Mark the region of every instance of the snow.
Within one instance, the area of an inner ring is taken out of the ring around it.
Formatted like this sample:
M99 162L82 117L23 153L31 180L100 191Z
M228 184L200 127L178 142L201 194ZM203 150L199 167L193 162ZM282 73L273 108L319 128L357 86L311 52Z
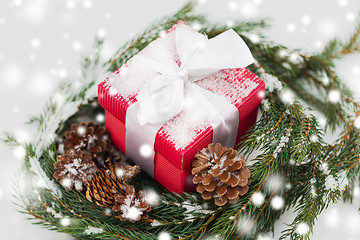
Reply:
M21 160L24 159L25 155L26 155L26 151L24 147L22 146L18 146L14 148L13 153L16 158Z
M360 116L359 116L355 118L354 122L354 126L359 129L360 129Z
M287 89L283 89L281 92L281 93L280 97L282 101L286 104L292 104L294 100L295 97L293 92L291 90Z
M278 155L282 150L288 142L290 138L292 130L292 128L288 129L287 128L287 132L286 135L282 136L279 141L279 143L274 151L273 157L275 158L273 159L276 159Z
M41 45L41 41L37 38L33 38L35 39L32 39L31 43L31 47L35 48L39 48Z
M341 97L341 95L339 91L337 90L331 90L330 92L329 90L328 98L331 103L338 103L340 101Z
M348 0L338 0L338 2L339 6L343 7L347 6L348 2Z
M64 187L69 188L70 188L72 184L72 180L69 178L65 178L63 179L62 179L61 183Z
M284 186L284 182L283 178L280 175L276 174L271 174L273 175L269 176L265 184L265 185L270 192L277 192L281 190Z
M292 23L288 23L286 26L286 30L290 33L291 33L295 32L297 27L296 28L296 24L291 22Z
M121 205L122 216L125 218L132 220L136 220L137 218L143 214L143 212L145 209L137 207L141 204L140 203L138 199L136 199L134 200L135 196L130 194L129 194L126 196L125 203ZM134 205L133 203L134 202Z
M310 141L313 143L316 143L318 140L318 136L314 134L313 133L310 137Z
M301 20L304 25L307 25L311 23L311 17L308 15L304 15Z
M83 7L86 8L91 8L93 5L92 1L88 0L85 0L83 3Z
M346 171L343 171L339 173L338 174L336 177L332 175L328 175L328 176L325 181L325 188L328 190L332 191L337 190L344 191L346 187L349 183L347 177Z
M129 220L134 220L136 219L144 213L141 211L136 207L133 206L127 209L127 213L125 214L126 218L131 219Z
M278 196L274 196L271 200L270 205L274 210L281 210L284 206L284 199L282 197Z
M139 150L141 157L142 155L145 159L146 158L152 155L154 147L149 145L150 144L142 144L144 145L140 146Z
M161 222L157 221L159 220L154 219L151 224L152 227L153 225L153 227L162 225Z
M264 202L265 197L264 196L261 192L255 192L251 197L251 202L256 206L261 206Z
M153 190L146 190L145 195L145 201L150 205L154 205L158 204L159 200L160 197L158 193Z
M48 207L46 210L47 212L51 214L56 218L62 219L63 218L62 214L55 211L52 207Z
M1 84L3 84L8 87L19 87L22 83L24 79L24 72L23 67L18 65L13 64L10 64L3 66L4 70L2 71L1 78Z
M102 228L98 228L90 226L88 226L88 228L83 232L88 235L95 234L100 234L104 231L103 230Z
M158 240L171 240L172 239L170 234L166 232L160 232L158 236Z
M177 61L178 57L175 47L175 32L171 32L165 35L160 34L160 38L152 42L148 47L144 49L131 59L117 71L108 78L105 85L113 96L118 97L118 94L127 101L138 93L143 87L145 82L155 77L159 74L155 69L151 68L145 60L148 57L160 63L173 60ZM163 125L162 133L166 135L175 146L176 149L183 149L189 145L198 135L202 131L210 126L208 119L211 117L211 113L203 108L196 108L193 101L191 101L191 97L200 94L185 85L185 102L184 107L181 113ZM215 73L203 79L196 82L197 85L223 98L233 104L239 103L247 97L253 90L259 86L259 83L250 79L252 76L245 73L245 69L239 70L232 70L226 69ZM222 108L226 106L219 106Z
M165 123L159 133L167 136L169 140L174 144L176 149L183 149L189 145L197 137L199 133L203 131L210 126L208 119L209 114L207 109L192 108L192 101L187 100L181 113L174 118ZM241 81L234 80L240 76L244 76L244 70L235 71L227 70L222 70L197 82L197 85L221 97L232 104L237 104L244 100L254 89L258 87L259 83L251 80L245 76ZM185 99L189 99L193 93L190 90L185 92Z
M229 10L234 11L238 9L238 3L234 1L230 1L228 4Z
M64 227L66 227L70 225L71 221L69 217L66 216L60 219L60 224Z
M238 232L241 233L246 236L251 236L251 235L256 228L257 226L257 224L252 217L248 216L240 216L237 220L237 224Z
M263 235L259 235L257 239L258 240L274 240L269 236Z
M96 121L100 123L103 123L105 120L105 115L101 113L100 113L96 115Z
M202 214L206 215L211 214L215 211L211 210L208 210L202 205L197 204L189 201L185 201L179 205L186 209L185 213L183 213L187 216L183 219L190 222L194 221L194 213L198 215L198 214Z
M279 91L282 90L282 84L278 78L270 74L263 72L262 72L260 76L260 77L265 83L265 87L270 91L268 92L273 92L275 90Z
M308 225L309 224L303 223L299 223L296 228L296 232L301 235L305 235L309 233L310 229Z
M117 177L122 178L125 174L125 170L121 168L118 168L115 173Z
M240 1L239 9L241 16L245 18L250 19L254 18L257 14L257 9L253 2L247 1Z
M72 44L72 46L73 50L78 51L80 51L82 48L82 43L79 41L74 41Z

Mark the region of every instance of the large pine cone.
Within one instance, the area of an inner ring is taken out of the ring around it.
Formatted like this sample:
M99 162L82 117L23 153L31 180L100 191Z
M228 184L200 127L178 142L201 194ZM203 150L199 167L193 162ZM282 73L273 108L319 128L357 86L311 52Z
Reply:
M132 178L140 171L140 167L138 165L132 166L129 165L125 167L118 163L113 164L111 162L108 167L99 170L89 184L86 193L86 197L89 201L94 203L99 206L111 208L115 205L115 196L125 194L125 190L128 185L128 181Z
M76 191L82 191L84 187L92 180L92 174L96 172L97 168L94 162L91 157L91 155L79 149L77 150L68 150L64 155L59 155L57 161L54 165L57 170L55 172L53 176L58 181L62 184L67 191L71 190L75 187Z
M113 147L110 140L109 134L105 128L105 127L99 124L95 124L94 122L90 121L89 123L83 122L78 123L80 124L71 124L71 131L66 131L64 134L65 138L64 143L64 150L73 149L77 150L78 149L89 152L99 168L105 165L105 163L110 161L110 158L114 151Z
M146 202L143 191L136 193L134 187L130 185L126 187L124 195L116 195L115 198L116 203L112 210L116 212L119 212L119 218L123 221L128 220L132 222L133 222L137 221L141 219L145 219L149 218L147 213L151 210L151 208Z
M243 195L248 192L249 188L248 186L250 182L250 171L246 166L246 162L244 158L237 155L237 151L233 149L224 147L217 143L215 144L209 144L208 147L195 155L195 159L192 164L193 183L198 185L196 189L202 196L206 200L213 198L215 199L215 204L219 206L224 206L227 202L234 203L238 201L239 195Z

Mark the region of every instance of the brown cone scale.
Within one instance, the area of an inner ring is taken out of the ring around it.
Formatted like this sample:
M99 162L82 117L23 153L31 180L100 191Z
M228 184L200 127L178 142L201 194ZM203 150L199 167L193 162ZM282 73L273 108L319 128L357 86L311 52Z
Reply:
M208 200L213 198L216 205L221 206L225 205L227 203L236 203L239 199L239 197L247 193L249 189L248 185L250 184L250 171L246 166L246 162L244 158L238 155L236 150L224 147L220 143L212 144L207 145L209 146L195 155L195 159L192 164L193 183L197 185L196 191L202 194L203 199Z
M90 154L93 160L99 168L104 166L108 162L110 162L114 149L111 143L110 137L108 132L105 127L99 124L95 124L95 123L91 121L89 122L81 122L78 124L71 124L71 130L64 133L65 140L63 141L64 147L64 152L70 149L77 150L79 149Z

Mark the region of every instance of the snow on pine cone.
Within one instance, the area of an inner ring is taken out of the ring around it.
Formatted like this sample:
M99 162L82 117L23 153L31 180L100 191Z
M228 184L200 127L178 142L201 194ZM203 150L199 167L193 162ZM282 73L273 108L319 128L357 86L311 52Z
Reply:
M126 187L124 195L116 195L115 198L116 203L112 210L116 212L120 212L118 217L123 221L128 220L132 222L138 221L138 220L142 219L146 219L148 218L148 214L147 214L151 209L150 205L146 202L143 190L137 193L136 193L134 187L130 185Z
M105 163L110 161L110 158L114 151L113 147L110 140L109 134L105 127L99 124L95 124L95 123L91 121L87 123L85 122L81 122L78 124L71 124L71 130L64 133L65 138L64 143L64 151L71 149L80 149L89 152L99 168L105 165Z
M201 193L202 197L207 200L214 198L216 205L221 206L225 205L227 202L234 203L238 201L239 195L241 196L248 192L250 181L250 171L246 166L246 162L244 158L237 155L237 151L233 149L224 147L219 143L214 144L212 143L195 155L195 159L192 164L193 183L197 185L197 192Z
M96 163L92 160L91 155L79 149L75 150L70 149L64 154L58 156L57 161L54 165L56 170L53 176L68 192L74 188L78 191L82 191L87 184L92 180L92 176L97 170Z
M124 195L126 189L129 185L128 182L140 171L140 167L137 165L133 166L129 165L125 167L118 163L113 164L111 162L108 167L100 169L96 174L92 180L87 187L86 196L87 200L94 203L99 206L104 207L113 208L116 203L116 197L120 195Z

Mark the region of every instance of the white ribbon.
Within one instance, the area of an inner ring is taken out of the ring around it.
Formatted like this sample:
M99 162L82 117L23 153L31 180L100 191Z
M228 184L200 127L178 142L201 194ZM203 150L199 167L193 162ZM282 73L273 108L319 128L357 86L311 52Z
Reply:
M244 41L231 29L211 39L193 30L186 25L178 25L175 30L175 41L176 53L171 53L165 44L152 43L133 58L139 66L145 64L158 73L155 77L146 81L143 87L136 97L137 101L128 108L126 118L126 147L126 154L131 158L138 161L145 171L153 176L154 170L154 152L153 148L156 134L163 124L181 112L184 105L184 96L185 92L199 110L205 109L206 118L213 128L213 142L219 142L228 147L234 147L238 124L238 109L226 100L198 86L196 82L222 69L231 68L243 68L254 62L251 52ZM177 54L181 65L175 61ZM151 45L157 44L155 48ZM141 133L139 137L139 128Z

